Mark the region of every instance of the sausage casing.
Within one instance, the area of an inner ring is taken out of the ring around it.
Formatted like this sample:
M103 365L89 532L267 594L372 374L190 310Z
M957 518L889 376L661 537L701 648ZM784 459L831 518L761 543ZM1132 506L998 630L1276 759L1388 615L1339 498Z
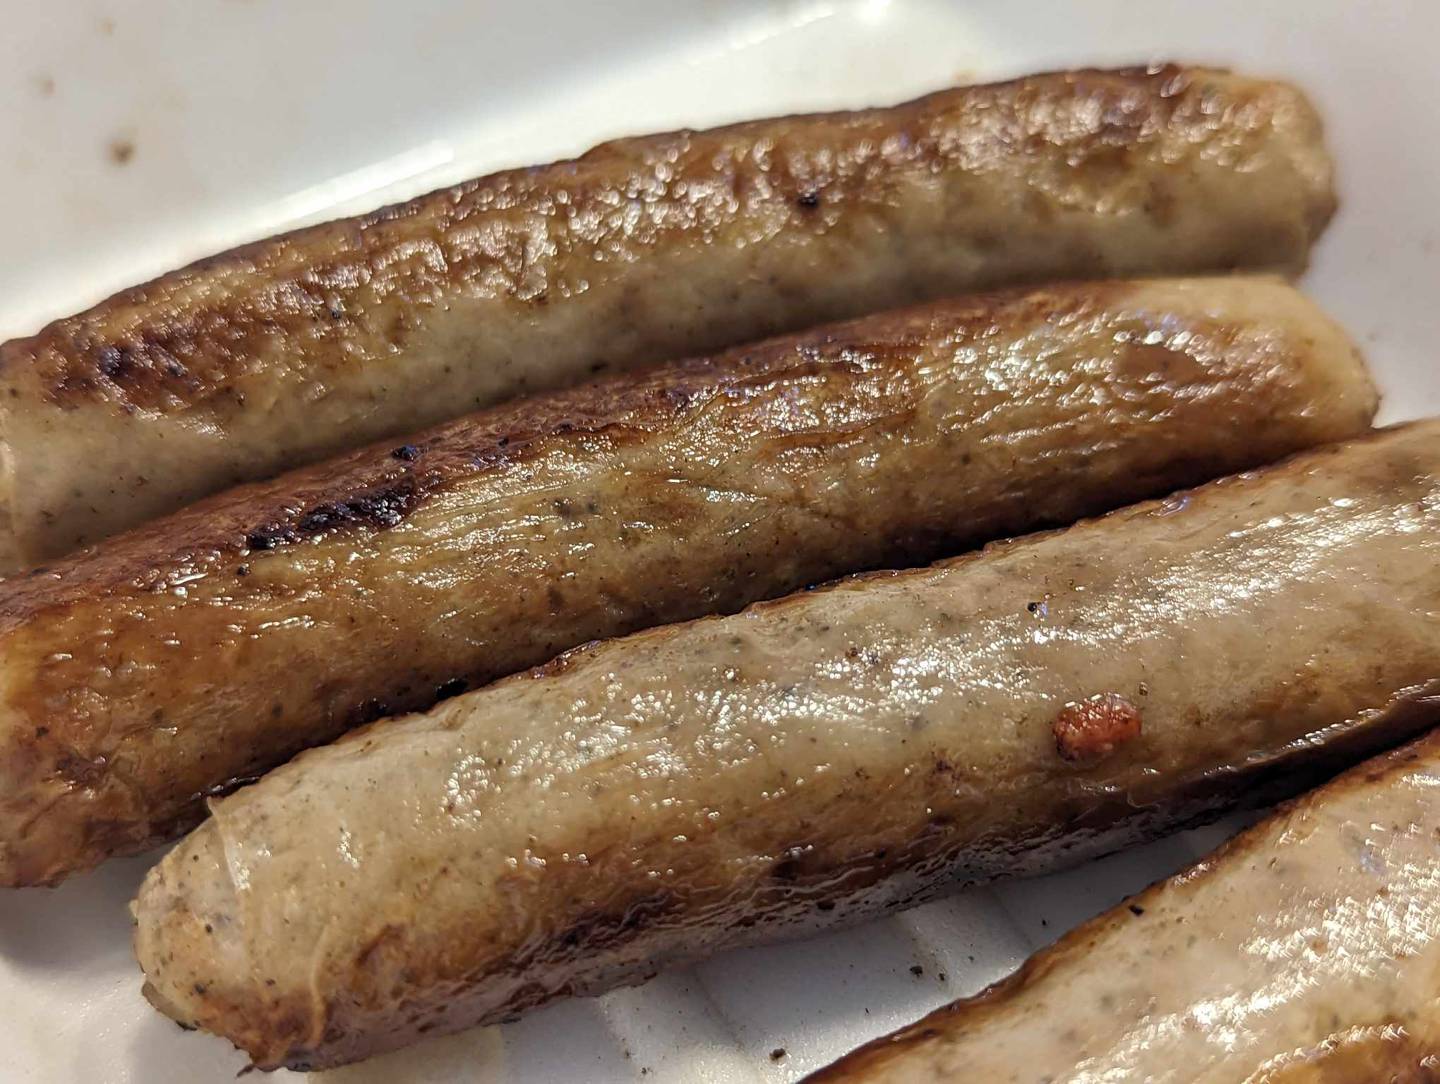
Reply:
M1362 431L1372 418L1376 397L1351 342L1309 302L1279 280L1218 280L1063 286L985 296L871 318L504 407L210 500L39 572L0 583L0 884L51 881L113 853L141 849L198 820L202 796L377 716L426 708L442 696L539 663L583 641L742 606L851 571L931 560L986 539L1065 521Z
M1440 607L1440 422L1425 423L1310 452L1274 467L925 569L861 577L743 611L578 649L551 665L310 752L214 806L211 818L152 870L136 901L137 947L152 1001L178 1020L227 1035L262 1066L339 1063L399 1045L423 1033L502 1019L561 995L598 992L723 948L856 920L915 902L958 882L1052 868L1194 820L1235 802L1264 801L1435 722L1436 701L1415 696L1440 674L1433 615Z
M981 1080L998 1084L1094 1084L1121 1079L1171 1084L1309 1084L1431 1080L1440 1054L1440 899L1435 872L1440 855L1440 735L1434 734L1368 762L1269 817L1197 865L1085 924L1027 962L1016 975L870 1044L809 1079L816 1084L849 1081L888 1084ZM1432 710L1440 710L1440 686L1434 686Z
M1066 72L943 92L895 108L779 119L610 142L573 161L496 174L394 207L263 241L177 271L0 348L0 572L36 563L228 487L463 414L522 392L575 383L600 371L662 361L921 300L1027 281L1300 266L1335 203L1317 115L1293 87L1206 70L1164 66L1149 70Z

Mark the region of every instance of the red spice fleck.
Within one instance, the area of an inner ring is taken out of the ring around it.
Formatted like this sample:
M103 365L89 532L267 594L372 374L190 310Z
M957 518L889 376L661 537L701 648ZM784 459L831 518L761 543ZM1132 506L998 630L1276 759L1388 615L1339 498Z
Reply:
M1094 695L1082 701L1069 703L1058 714L1052 727L1059 755L1068 762L1092 763L1109 756L1120 746L1140 736L1142 723L1141 714L1134 704L1120 694L1112 692Z

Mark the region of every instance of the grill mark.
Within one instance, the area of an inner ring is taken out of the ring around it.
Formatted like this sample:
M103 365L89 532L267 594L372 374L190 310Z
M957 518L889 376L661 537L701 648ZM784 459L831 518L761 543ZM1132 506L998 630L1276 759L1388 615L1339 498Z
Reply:
M413 474L407 474L394 484L363 491L341 501L321 503L308 509L291 521L270 524L246 535L246 547L251 550L271 550L346 528L365 528L380 530L396 527L417 507L423 494L423 488Z

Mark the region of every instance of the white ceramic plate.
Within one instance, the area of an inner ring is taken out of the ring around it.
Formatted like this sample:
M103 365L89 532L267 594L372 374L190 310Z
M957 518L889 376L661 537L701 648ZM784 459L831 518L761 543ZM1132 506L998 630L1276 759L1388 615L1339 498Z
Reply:
M0 0L0 337L19 334L183 261L303 222L361 210L491 169L572 154L604 137L798 110L891 103L943 85L1051 68L1172 58L1220 63L1298 79L1322 106L1341 169L1344 209L1321 246L1307 285L1367 346L1393 419L1440 411L1433 345L1440 340L1440 68L1434 60L1440 8L1429 0L1356 4L1338 0L969 0L607 0L603 1L386 0ZM1070 925L1208 850L1224 833L1210 828L1058 876L977 891L869 926L777 948L740 951L599 999L561 1003L512 1025L439 1040L362 1066L314 1076L334 1084L476 1081L787 1081L827 1062L850 1047L998 978ZM32 890L0 896L0 1081L168 1084L230 1081L245 1060L218 1039L184 1033L144 1005L129 949L126 904L148 861L119 862L54 891Z

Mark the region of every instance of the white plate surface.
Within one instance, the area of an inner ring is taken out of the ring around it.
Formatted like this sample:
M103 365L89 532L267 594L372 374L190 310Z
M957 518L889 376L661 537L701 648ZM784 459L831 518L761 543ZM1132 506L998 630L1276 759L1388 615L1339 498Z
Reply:
M1305 283L1365 344L1387 397L1386 420L1440 411L1433 345L1440 339L1440 65L1440 6L1426 0L1356 4L1338 0L970 0L572 0L63 0L0 0L0 338L21 333L179 263L289 226L364 209L501 166L548 161L610 136L800 110L888 103L949 84L1050 68L1174 58L1218 63L1297 78L1322 106L1342 175L1343 208ZM1218 828L1182 836L1054 877L976 891L865 927L775 948L743 950L602 998L561 1003L511 1025L438 1040L365 1065L313 1076L322 1084L482 1081L787 1081L951 998L979 989L1073 924L1205 852L1225 834ZM170 1084L230 1081L245 1060L218 1039L184 1033L145 1006L129 950L126 903L149 861L132 859L50 890L0 896L0 1081Z

